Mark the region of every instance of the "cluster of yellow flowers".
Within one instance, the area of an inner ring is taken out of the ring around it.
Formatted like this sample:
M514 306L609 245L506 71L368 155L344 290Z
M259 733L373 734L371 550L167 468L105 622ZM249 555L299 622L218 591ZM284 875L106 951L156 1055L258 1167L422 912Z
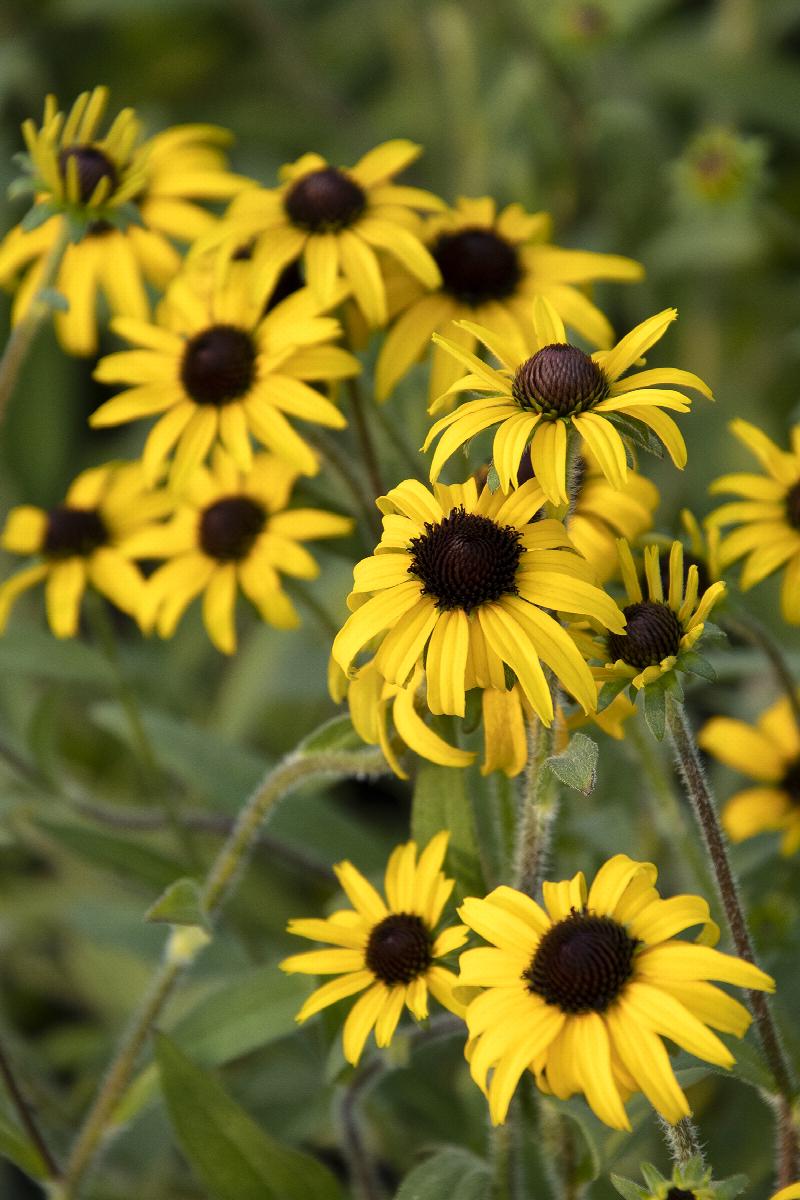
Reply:
M235 610L240 590L267 623L290 629L299 619L280 577L313 578L320 568L302 542L347 535L352 517L291 504L296 482L324 467L326 430L346 428L338 387L357 376L371 330L383 330L375 370L375 400L382 404L429 350L429 481L409 477L376 498L383 529L373 553L356 564L347 620L333 642L329 684L334 697L348 700L354 726L404 776L406 748L445 767L465 767L475 759L471 729L483 730L482 772L521 773L533 722L564 732L589 718L617 738L640 690L651 696L678 689L675 671L704 672L697 647L711 610L726 591L719 572L745 555L744 588L786 565L783 612L800 624L800 427L787 454L742 420L733 426L768 474L724 476L713 489L741 494L701 527L687 514L689 540L635 547L652 526L658 490L635 469L635 448L665 449L677 468L686 465L686 446L673 416L690 410L689 392L712 398L706 382L687 370L642 363L678 316L671 307L646 319L618 340L589 292L595 280L635 282L642 269L629 258L555 247L547 215L477 197L449 205L425 190L395 182L421 148L403 139L385 142L345 169L311 153L282 168L278 185L267 189L230 172L223 151L228 135L210 126L179 126L144 142L134 113L126 109L98 136L107 93L100 87L62 114L49 98L41 127L24 125L36 205L0 246L0 281L15 287L14 322L24 321L55 261L56 333L68 353L95 355L99 319L127 346L98 360L95 379L122 389L92 413L92 427L152 419L139 460L84 470L55 509L20 505L8 514L1 545L34 560L0 586L0 629L21 592L44 581L48 621L56 637L74 637L87 585L134 618L143 632L168 637L198 595L209 637L226 654L236 649ZM336 873L354 909L292 923L292 932L335 947L286 959L284 969L337 976L309 998L299 1017L361 992L344 1025L345 1056L355 1064L373 1027L378 1045L389 1044L405 1005L418 1020L427 1014L428 993L467 1021L469 1067L499 1123L526 1068L542 1090L563 1098L581 1091L602 1121L629 1129L624 1100L638 1090L672 1123L689 1112L660 1037L720 1066L733 1058L711 1029L742 1036L748 1012L708 980L770 990L772 980L752 965L709 948L717 932L705 901L691 895L660 899L654 866L617 855L602 867L588 890L583 875L544 886L544 906L509 886L463 902L460 924L436 932L454 881L442 873L448 834L442 832L418 855L414 842L395 850L386 871L386 900L347 862ZM718 717L703 731L704 746L764 784L734 798L726 812L733 837L781 827L787 853L800 846L800 734L787 701L764 715L758 730ZM441 473L460 449L473 456L469 477L441 483ZM458 978L441 962L463 946L471 929L491 945L462 953ZM219 217L197 201L231 201ZM698 945L674 936L700 925ZM161 563L146 578L141 563Z

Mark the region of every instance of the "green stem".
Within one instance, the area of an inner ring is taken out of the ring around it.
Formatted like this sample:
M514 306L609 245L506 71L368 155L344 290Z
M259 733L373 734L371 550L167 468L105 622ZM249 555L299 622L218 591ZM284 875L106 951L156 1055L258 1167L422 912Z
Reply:
M32 1109L26 1098L17 1078L8 1055L1 1043L0 1046L0 1073L12 1105L30 1141L38 1153L49 1179L56 1180L60 1175L60 1169L44 1138Z
M321 632L326 639L333 640L339 632L340 624L334 620L310 589L306 587L297 579L287 579L286 584L287 590L314 618Z
M0 425L3 420L21 369L41 324L51 310L51 305L41 296L53 284L70 239L69 225L66 217L61 217L61 224L53 244L46 258L37 294L32 301L25 315L13 328L0 361Z
M385 406L375 404L375 416L388 441L401 459L409 478L415 478L428 485L427 473L423 469L423 461L420 453L414 453L402 435L388 416Z
M170 827L180 850L181 857L195 869L200 866L190 833L180 817L180 809L173 794L171 782L166 780L145 728L136 694L125 676L120 659L115 634L104 599L98 593L89 596L88 609L93 630L113 674L120 703L127 719L146 789L152 796L161 793Z
M800 728L800 697L797 683L787 663L780 646L766 627L751 614L742 609L724 616L722 623L724 628L761 651L770 663L777 683L788 699L795 720Z
M234 888L263 821L285 795L312 777L380 776L389 770L381 752L332 752L306 756L291 754L269 773L244 805L233 829L211 866L201 889L203 906L211 922L217 917ZM86 1173L94 1161L118 1102L129 1082L151 1027L158 1018L184 970L205 940L199 937L193 946L186 941L187 929L179 928L170 936L163 961L155 974L148 993L125 1033L108 1072L85 1119L71 1150L58 1200L74 1200Z
M361 1100L364 1094L380 1076L385 1068L384 1059L376 1058L357 1071L345 1089L340 1109L344 1149L346 1155L352 1188L353 1200L381 1200L384 1194L373 1159L364 1141L359 1110Z
M507 1122L502 1125L489 1127L489 1155L492 1173L492 1181L491 1200L513 1200L513 1125L515 1118L514 1105Z
M321 454L329 468L341 481L354 501L356 513L361 515L372 535L380 538L381 528L381 516L374 503L374 497L354 469L351 461L343 450L333 438L320 429L310 428L304 431L304 437Z
M374 498L384 494L386 490L383 483L379 460L366 416L364 396L358 379L354 377L347 380L351 408L355 430L364 464L366 468Z
M704 1156L697 1129L689 1118L683 1118L675 1124L668 1123L663 1117L658 1116L666 1144L674 1164L679 1167L685 1167L692 1157L699 1157L704 1164Z
M695 740L682 705L669 694L667 700L667 722L679 769L712 865L717 888L737 955L755 965L756 958L739 892L711 791L705 777ZM776 1085L781 1101L778 1106L779 1144L785 1148L780 1155L779 1174L786 1184L796 1179L800 1166L800 1148L796 1132L791 1123L791 1108L795 1090L791 1068L787 1058L765 994L759 991L749 991L748 996L762 1048Z
M559 805L559 799L554 774L543 765L553 751L554 724L548 729L534 717L527 725L528 757L524 775L524 782L512 876L512 885L535 898L539 888L549 852L553 828Z

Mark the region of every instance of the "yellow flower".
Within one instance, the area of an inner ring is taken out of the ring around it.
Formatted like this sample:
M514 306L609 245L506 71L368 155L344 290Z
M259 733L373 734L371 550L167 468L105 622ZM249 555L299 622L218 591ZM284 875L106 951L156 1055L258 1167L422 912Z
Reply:
M73 481L63 503L47 511L27 504L10 510L0 542L6 551L41 559L0 585L0 633L5 628L12 605L21 593L44 580L46 609L50 628L57 637L72 637L77 633L80 604L87 585L92 586L119 608L141 622L144 582L126 543L140 527L168 513L172 503L163 491L149 491L140 463L112 463L85 471Z
M798 1200L800 1197L800 1182L796 1182L780 1190L771 1197L771 1200Z
M442 201L421 189L394 184L393 178L419 156L422 147L401 138L383 143L364 155L352 168L333 167L320 154L308 153L281 168L281 187L255 190L235 200L221 224L203 246L222 245L224 254L233 252L245 239L254 239L253 262L264 278L265 288L270 290L284 269L301 258L306 281L322 305L331 307L342 274L369 326L382 326L387 321L387 302L380 253L391 255L427 287L436 287L440 279L438 268L416 233L419 222L415 209L441 209Z
M785 855L794 854L800 846L800 734L788 698L784 697L762 713L754 728L741 720L724 717L713 717L705 724L698 738L699 745L720 761L756 781L760 786L746 788L730 798L723 809L722 818L726 831L733 841L739 842L763 831L782 831L781 851Z
M210 469L196 468L171 522L142 530L125 544L128 551L140 558L169 558L148 580L143 610L148 628L154 627L161 637L170 637L190 602L203 592L203 620L209 636L217 649L230 654L236 650L235 609L239 587L268 624L286 630L300 624L295 608L281 586L280 573L309 580L320 574L316 561L301 544L301 540L343 536L352 529L353 520L320 510L286 508L298 473L280 459L265 453L256 455L249 471L242 474L226 451L218 449Z
M623 1099L640 1090L667 1121L673 1123L690 1114L689 1106L673 1072L662 1036L701 1059L728 1068L735 1058L711 1029L741 1037L752 1020L744 1006L707 981L713 979L753 989L774 991L773 979L748 962L673 936L687 928L703 926L699 941L712 942L719 936L704 899L689 894L662 900L655 887L657 868L618 854L602 865L589 890L581 871L570 880L543 884L545 910L529 897L508 887L498 887L484 899L468 898L458 911L463 921L492 946L465 951L460 958L460 984L488 989L469 1003L466 1015L470 1036L468 1052L472 1077L488 1096L492 1123L503 1123L521 1074L531 1068L541 1089L563 1099L582 1092L596 1115L614 1129L630 1129Z
M577 462L577 477L573 481L575 502L565 521L570 541L594 568L598 582L605 582L617 572L616 538L622 537L631 542L651 528L654 512L659 502L659 491L648 478L630 469L623 489L615 489L608 482L595 455L584 445Z
M674 669L683 670L682 656L689 653L703 634L705 621L714 605L725 592L725 582L718 581L709 586L698 601L698 568L694 564L684 573L682 544L673 541L669 556L666 595L664 588L658 547L653 545L645 547L644 563L647 594L645 598L629 544L621 539L617 543L621 571L629 602L623 609L627 622L624 634L613 632L603 639L585 639L577 629L572 632L588 657L604 662L605 666L595 669L596 679L629 682L636 689L644 688Z
M800 624L800 424L791 429L791 451L783 451L757 427L741 419L730 422L730 430L757 458L766 474L736 473L722 476L711 485L711 493L731 492L743 498L723 505L707 518L711 529L736 524L738 528L724 536L719 546L720 565L723 570L742 557L746 557L740 581L741 589L747 590L777 570L785 567L781 593L781 608L784 619L791 624Z
M440 831L419 854L413 840L396 848L388 860L384 882L385 898L346 860L333 868L353 908L336 911L326 919L297 919L289 922L288 932L336 947L293 955L279 964L287 972L338 976L312 993L295 1018L301 1022L339 1000L363 993L350 1010L343 1029L344 1058L356 1065L373 1027L378 1047L389 1046L405 1006L417 1021L428 1017L428 993L450 1011L463 1016L463 1006L452 996L457 977L439 961L464 943L468 931L459 924L435 933L454 883L441 872L450 834Z
M172 239L187 243L209 230L217 220L195 201L227 199L251 186L250 181L228 171L224 149L232 139L228 131L212 125L175 126L142 143L140 123L131 108L120 111L104 138L96 135L108 98L108 88L100 87L80 95L67 116L57 110L56 97L48 96L41 130L28 119L22 128L32 161L33 181L42 213L63 210L85 225L81 240L67 247L54 287L67 299L67 310L55 312L55 329L65 350L76 355L92 355L97 349L97 297L102 291L113 314L147 321L150 311L145 282L162 289L179 268L180 260ZM33 228L15 227L0 246L0 282L7 286L22 270L25 274L16 291L12 315L15 323L23 317L38 290L46 260L57 239L62 218L56 215Z
M513 673L533 710L549 725L554 713L541 658L586 712L595 706L596 692L591 673L569 635L545 608L592 616L604 626L621 634L625 621L615 603L591 582L591 567L571 551L563 526L553 519L529 523L544 499L538 483L532 480L507 497L484 488L479 496L474 480L449 487L437 485L434 495L416 480L406 480L377 501L384 515L382 538L373 556L363 560L354 568L354 588L348 602L353 611L333 643L332 656L346 673L371 640L383 634L374 666L387 681L403 688L418 665L426 667L426 705L433 714L465 715L465 692L476 687L507 691L506 666Z
M560 248L549 243L551 220L547 213L528 214L519 204L511 204L498 213L495 202L489 197L472 199L460 198L454 208L428 218L424 236L443 279L428 292L410 277L395 279L393 311L401 312L384 340L376 365L376 397L383 402L406 372L429 348L432 333L445 333L467 351L475 347L476 335L465 326L452 324L459 319L476 321L502 335L531 338L531 300L536 296L546 296L564 322L595 346L610 346L614 334L605 316L587 297L583 286L597 280L637 281L644 276L640 264L620 256ZM459 375L458 365L438 346L433 352L429 391L431 401L443 394Z
M679 429L663 409L687 412L691 402L682 393L660 386L666 384L690 387L710 397L710 390L696 375L674 368L656 368L621 378L662 335L678 314L670 308L642 322L611 350L588 354L567 342L564 324L552 304L540 296L533 304L534 337L525 339L513 328L500 334L471 323L460 323L472 338L477 338L500 360L501 368L493 369L456 342L436 336L435 340L470 371L452 384L448 392L475 391L487 394L464 404L437 421L429 431L423 450L442 434L431 463L431 480L436 480L450 456L482 430L498 425L493 444L493 459L503 490L515 487L520 461L529 443L533 470L549 501L556 504L567 501L567 433L573 427L597 458L601 471L614 489L624 488L628 475L624 440L625 429L618 420L638 422L663 442L677 467L685 466L687 450Z
M400 764L394 743L397 739L411 751L436 764L456 768L469 766L475 758L474 752L451 745L432 729L426 721L427 712L424 700L424 672L418 665L404 686L386 682L372 659L357 671L350 680L332 658L329 670L329 686L334 699L340 703L346 696L353 726L361 738L370 745L380 745L388 764L397 776L405 779L409 776ZM480 693L484 752L481 774L486 775L495 770L503 770L510 778L522 772L527 759L525 714L528 710L519 686L507 690L483 688ZM390 724L390 716L394 729L394 740Z
M318 458L286 418L290 416L338 429L347 424L339 409L308 383L355 375L361 368L354 357L331 343L340 333L338 321L326 316L308 289L298 290L263 316L264 298L252 285L252 278L239 272L223 277L210 289L206 277L190 271L175 279L159 309L157 326L122 318L112 323L115 332L140 348L109 355L99 361L94 377L104 383L128 383L131 388L101 405L90 418L90 425L102 427L163 413L148 436L143 455L144 468L151 480L161 476L167 456L175 449L170 469L170 486L179 491L216 442L225 447L243 472L252 464L251 435L302 473L313 474L318 470Z

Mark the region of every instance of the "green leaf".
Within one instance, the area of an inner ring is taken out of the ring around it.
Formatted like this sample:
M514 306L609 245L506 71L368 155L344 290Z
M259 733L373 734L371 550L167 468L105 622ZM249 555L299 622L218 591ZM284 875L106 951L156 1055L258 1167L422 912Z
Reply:
M180 1147L201 1182L217 1200L341 1200L342 1194L339 1184L329 1170L311 1157L289 1148L270 1138L228 1094L214 1075L197 1066L164 1034L156 1036L156 1054L167 1110Z
M176 925L197 926L210 933L210 927L207 915L202 904L200 887L194 879L184 877L169 885L162 894L146 912L144 919L149 922L161 922Z
M0 1111L0 1156L7 1158L30 1177L39 1181L47 1177L47 1169L37 1148L29 1141L24 1133Z
M106 220L120 230L125 230L131 225L136 225L145 229L145 224L138 206L134 202L130 201L108 210L104 215Z
M649 1193L644 1189L630 1180L612 1173L610 1176L610 1181L618 1193L624 1197L624 1200L645 1200Z
M488 1200L492 1193L492 1181L490 1169L485 1161L466 1150L454 1147L441 1150L412 1170L405 1178L395 1196L395 1200L440 1200L444 1197L457 1196L459 1200Z
M748 1176L743 1175L737 1175L728 1178L714 1185L715 1200L733 1200L748 1188L749 1182Z
M69 309L69 303L65 295L52 286L39 291L36 298L54 311L67 312Z
M749 1041L737 1041L733 1048L735 1062L729 1071L743 1081L758 1089L773 1095L779 1091L773 1075L763 1060L759 1051Z
M627 439L636 447L658 458L664 458L664 448L660 440L648 427L619 413L608 413L604 416L615 425L622 436Z
M12 201L17 199L35 194L36 188L33 180L27 177L19 177L11 182L7 189L7 198Z
M440 830L449 830L448 863L464 894L483 894L484 884L472 810L467 791L466 771L461 768L451 768L424 761L420 766L416 779L412 804L411 831L421 850Z
M545 764L556 777L567 786L584 795L590 795L596 784L596 771L599 751L596 742L578 731L572 737L566 749L560 755L548 757Z
M75 639L67 640L57 639L48 633L28 627L23 636L0 638L0 673L9 677L16 675L28 675L72 683L110 686L115 681L109 665L98 650Z
M56 215L56 210L47 202L34 205L25 215L20 222L20 227L26 232L32 231L39 227Z
M301 740L296 749L296 753L307 755L338 751L371 751L356 732L348 715L339 715L332 718Z
M644 687L644 716L650 731L656 740L660 741L664 738L666 722L666 690L662 678Z
M124 837L96 830L86 825L76 823L70 824L40 818L37 822L38 828L57 841L69 851L90 864L113 872L118 876L161 889L165 888L181 875L181 864L175 859L135 841L129 836Z
M498 472L493 461L492 461L489 466L487 477L487 485L491 493L494 493L500 489L500 480Z
M714 668L710 662L702 655L695 651L688 651L681 654L678 664L683 671L699 676L711 682L716 681L717 676Z
M655 1192L666 1182L665 1178L657 1168L651 1164L646 1162L641 1164L640 1169L647 1185L651 1192Z
M627 687L630 681L626 678L608 680L603 684L598 695L597 711L600 712L610 705L613 700Z

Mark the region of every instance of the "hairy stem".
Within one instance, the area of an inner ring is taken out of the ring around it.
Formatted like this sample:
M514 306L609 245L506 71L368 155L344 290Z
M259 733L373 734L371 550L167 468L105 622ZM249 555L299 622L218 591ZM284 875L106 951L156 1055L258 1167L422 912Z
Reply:
M679 768L712 864L716 885L736 951L740 957L752 963L757 963L736 881L731 865L713 797L705 777L696 744L683 707L671 696L667 696L667 721ZM790 1066L782 1045L767 998L761 991L750 991L748 996L764 1054L783 1102L778 1107L779 1140L790 1149L783 1154L779 1171L784 1183L792 1182L800 1169L800 1148L796 1132L791 1125L791 1105L795 1090Z
M347 1161L354 1200L381 1200L385 1194L380 1182L375 1164L362 1135L359 1107L362 1096L382 1073L385 1065L383 1059L373 1059L370 1063L358 1070L345 1089L340 1111L344 1148Z
M234 889L262 823L283 797L307 780L316 777L379 776L389 771L381 752L323 753L315 755L290 755L267 775L245 804L228 838L215 859L201 888L201 899L209 919L213 921ZM149 991L126 1031L110 1067L72 1147L58 1200L74 1200L86 1173L94 1161L117 1105L130 1080L149 1032L163 1010L183 972L192 963L193 951L185 949L177 954L174 933L168 943L164 959L154 975ZM194 952L203 944L198 939ZM186 929L177 931L185 937Z
M554 725L548 729L534 717L527 725L528 757L525 772L512 875L512 885L530 895L535 896L541 883L549 852L553 828L559 805L559 801L555 777L544 765L553 750Z
M13 1068L7 1052L0 1042L0 1072L9 1098L22 1126L41 1159L49 1179L59 1179L60 1169L40 1129L32 1108L27 1100Z
M51 306L41 295L52 286L69 242L69 226L66 218L62 217L60 227L45 262L38 290L25 315L13 328L0 361L0 424L3 420L21 369L41 324L51 310Z
M689 1118L684 1118L673 1125L660 1116L658 1116L666 1144L674 1164L679 1167L685 1167L692 1157L698 1157L704 1162L703 1152L697 1129Z

